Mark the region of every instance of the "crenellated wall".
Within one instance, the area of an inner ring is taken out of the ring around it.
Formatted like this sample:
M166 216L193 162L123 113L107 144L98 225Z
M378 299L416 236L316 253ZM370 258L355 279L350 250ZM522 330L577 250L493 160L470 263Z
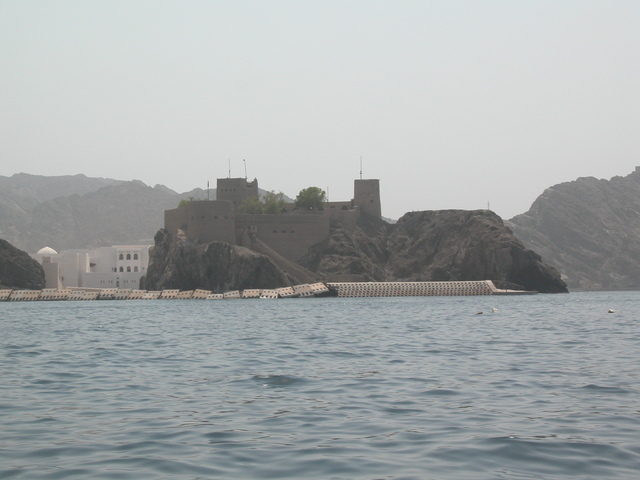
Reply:
M298 210L294 204L285 204L280 214L235 214L235 209L247 198L258 196L258 180L250 182L243 178L224 178L218 179L217 201L193 201L182 207L165 211L165 229L174 234L181 229L189 239L202 242L222 241L231 244L245 245L248 229L267 245L281 255L290 260L296 261L308 253L309 248L327 238L330 232L330 225L339 223L351 231L356 227L363 213L380 217L379 180L355 180L354 200L341 202L328 202L323 210L315 211Z
M340 224L350 232L354 230L358 223L361 217L361 211L359 205L352 209L347 210L340 208L335 208L330 204L326 210L328 212L330 220L332 226Z

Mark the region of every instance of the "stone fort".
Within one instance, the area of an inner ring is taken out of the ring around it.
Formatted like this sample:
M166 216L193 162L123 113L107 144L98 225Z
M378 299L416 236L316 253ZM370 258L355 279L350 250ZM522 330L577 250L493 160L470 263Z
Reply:
M191 201L186 206L164 211L165 229L174 235L180 230L191 240L202 243L218 241L264 251L270 250L290 261L295 262L308 253L309 248L327 238L330 232L330 226L339 224L351 231L363 217L381 218L380 188L378 179L355 179L354 184L354 197L351 201L326 202L323 210L308 210L296 207L295 203L285 203L280 213L274 214L245 214L237 213L238 207L248 198L259 197L258 180L248 181L244 178L222 178L217 180L216 200ZM257 242L264 247L260 249L256 248Z

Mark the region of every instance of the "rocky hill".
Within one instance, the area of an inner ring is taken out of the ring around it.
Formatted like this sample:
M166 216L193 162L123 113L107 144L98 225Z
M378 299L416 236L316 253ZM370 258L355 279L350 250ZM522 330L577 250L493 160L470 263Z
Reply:
M249 249L220 242L214 242L206 244L196 244L184 237L173 236L162 228L155 236L155 247L151 250L149 266L144 282L144 288L151 290L173 289L192 290L197 288L220 292L253 288L276 288L291 285L291 280L267 257Z
M0 288L25 289L40 289L44 288L45 282L44 272L42 266L25 252L18 249L5 240L0 239Z
M361 276L363 280L394 281L492 280L500 288L511 288L553 293L568 291L556 270L542 262L540 256L525 247L511 232L497 215L487 210L468 211L458 210L408 212L393 225L372 221L362 224L351 233L342 228L336 228L328 239L315 247L301 262L304 266L323 275L331 276L348 274Z
M545 261L559 270L571 289L582 290L640 289L640 170L637 170L624 177L615 177L609 180L590 177L556 185L548 189L534 201L529 211L511 219L507 224L526 246L541 254Z
M503 224L502 220L492 212L448 210L407 213L394 226L373 218L363 222L353 231L349 231L336 224L329 237L314 247L299 263L310 272L315 272L316 280L335 280L339 277L365 281L396 281L491 280L500 288L524 289L550 293L567 292L566 286L557 271L543 263L537 254L523 246ZM185 290L200 288L218 291L248 288L272 288L301 282L289 277L278 268L276 260L248 249L219 242L196 244L184 238L173 238L162 228L156 236L145 285L149 289L177 288Z
M180 198L175 192L169 193L163 188L148 187L141 182L132 181L104 187L95 192L52 199L38 205L31 211L31 221L28 227L28 237L23 239L30 251L35 251L45 244L57 250L73 248L89 248L108 245L149 243L158 227L164 223L164 209L175 208Z

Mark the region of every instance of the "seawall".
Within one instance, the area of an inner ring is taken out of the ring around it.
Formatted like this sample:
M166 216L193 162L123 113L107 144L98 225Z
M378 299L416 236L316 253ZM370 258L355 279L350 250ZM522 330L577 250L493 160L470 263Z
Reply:
M73 300L77 301L98 300L143 300L188 299L214 300L252 298L261 298L266 299L326 296L349 297L386 297L409 296L451 296L534 294L538 292L506 290L497 289L491 280L476 281L446 282L353 282L313 283L273 289L249 289L218 293L199 289L187 291L172 290L154 291L123 289L98 289L88 288L29 290L0 290L0 301L54 301Z

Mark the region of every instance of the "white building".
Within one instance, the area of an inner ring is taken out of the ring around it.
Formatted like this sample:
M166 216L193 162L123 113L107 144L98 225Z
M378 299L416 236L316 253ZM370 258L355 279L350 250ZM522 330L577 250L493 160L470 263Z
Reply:
M140 278L145 275L148 266L150 245L120 245L122 246L102 247L93 250L85 249L66 250L59 253L48 247L43 248L33 257L42 264L45 271L45 278L46 288L82 287L97 288L126 288L135 289L139 288Z

